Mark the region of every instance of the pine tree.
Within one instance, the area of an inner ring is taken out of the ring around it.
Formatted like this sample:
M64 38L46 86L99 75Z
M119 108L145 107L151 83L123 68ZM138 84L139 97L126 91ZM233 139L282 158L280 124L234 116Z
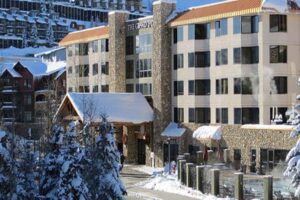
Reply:
M93 196L93 199L110 200L120 199L124 199L122 194L126 193L125 187L120 179L119 164L120 159L120 155L115 143L114 135L114 131L110 123L109 124L104 117L102 122L99 127L99 134L96 139L96 146L94 150L93 157L93 170L90 184Z
M43 169L41 183L40 189L40 193L47 198L58 199L57 196L56 188L59 177L62 164L63 161L62 161L58 159L60 155L61 154L60 149L63 143L63 137L64 131L62 127L55 125L52 129L52 138L49 140L50 146L49 152L45 157L42 162Z
M33 199L38 196L38 187L35 180L36 180L37 175L36 174L36 163L35 152L32 151L32 141L28 140L24 140L23 142L19 144L19 148L21 144L21 147L22 151L20 152L21 154L19 157L17 164L17 176L15 193L17 197L17 199L27 200Z
M300 140L299 138L296 144L289 152L285 160L289 163L288 164L287 168L283 175L289 176L293 175L292 182L292 183L296 189L295 195L299 197L300 195ZM300 103L298 103L295 107L294 105L293 111L290 116L290 119L287 121L291 124L295 126L294 127L290 135L290 138L297 138L300 134L300 111L299 113L300 107ZM300 95L298 95L297 98L298 102L300 99ZM300 86L300 78L298 81L298 86Z
M82 174L83 173L84 165L87 162L85 156L85 152L78 143L76 139L77 137L76 126L76 122L71 122L68 127L68 131L65 136L66 138L66 145L62 148L59 160L63 159L63 163L60 172L60 177L58 183L57 189L58 199L66 199L70 200L75 199L85 200L86 199L90 199L90 194L88 189L87 184Z
M22 36L22 47L24 48L28 47L28 43L27 32L26 27L23 31Z
M1 131L0 132L0 197L4 199L9 199L13 186L11 182L11 178L13 173L13 170L12 159L7 147L8 140L8 136L5 132Z
M54 41L55 41L54 37L53 28L50 20L48 27L46 37L46 41L47 39L48 44L50 47L54 46Z
M36 47L36 41L38 40L38 36L37 27L35 23L32 25L32 26L30 38L31 42L34 47Z

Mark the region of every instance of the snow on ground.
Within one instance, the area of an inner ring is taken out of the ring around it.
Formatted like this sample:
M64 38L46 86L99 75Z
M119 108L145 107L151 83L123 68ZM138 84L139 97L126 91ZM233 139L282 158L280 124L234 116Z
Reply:
M157 176L139 184L139 186L140 186L147 189L155 190L165 192L172 193L189 197L204 200L222 200L220 199L226 200L230 200L230 198L218 198L214 196L210 195L203 194L199 191L189 188L180 184L180 183L177 179L176 175L157 175Z
M162 173L164 170L164 168L155 168L147 166L143 165L145 166L139 166L132 169L138 171L151 175L160 174L162 174Z

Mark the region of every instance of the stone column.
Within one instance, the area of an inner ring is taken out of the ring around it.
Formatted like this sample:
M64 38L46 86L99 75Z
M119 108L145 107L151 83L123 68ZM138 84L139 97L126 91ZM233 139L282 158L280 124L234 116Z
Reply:
M192 187L192 178L195 178L191 176L191 168L195 165L192 163L186 163L186 186L188 187Z
M216 195L215 196L219 195L219 184L220 180L219 178L220 174L220 170L218 169L214 169L210 170L211 172L211 191L212 195Z
M163 166L163 151L161 143L161 134L162 132L172 120L172 106L171 89L172 83L171 78L172 74L171 59L171 30L166 23L166 19L172 12L175 8L175 4L162 1L157 1L153 3L153 43L152 47L153 51L152 56L152 64L153 90L152 99L153 97L154 117L153 126L154 152L156 156L156 166Z
M224 152L224 160L225 164L229 164L230 162L230 150L229 149L225 149Z
M235 173L235 180L234 191L235 199L239 200L243 200L243 173Z
M264 185L264 200L273 200L273 177L271 176L265 176L263 177Z
M203 176L204 166L196 166L196 189L202 192L203 194Z
M109 92L126 92L126 70L125 72L126 66L126 20L128 19L129 13L126 11L113 11L109 13L108 21L109 29Z

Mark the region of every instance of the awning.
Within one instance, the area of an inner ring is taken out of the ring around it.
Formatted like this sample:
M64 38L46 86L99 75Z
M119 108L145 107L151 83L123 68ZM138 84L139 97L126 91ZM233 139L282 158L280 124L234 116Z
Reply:
M172 137L181 137L184 133L186 129L184 128L180 128L177 123L171 122L165 129L162 133L161 136Z
M220 126L200 126L193 134L193 138L200 139L206 139L221 140L222 131Z

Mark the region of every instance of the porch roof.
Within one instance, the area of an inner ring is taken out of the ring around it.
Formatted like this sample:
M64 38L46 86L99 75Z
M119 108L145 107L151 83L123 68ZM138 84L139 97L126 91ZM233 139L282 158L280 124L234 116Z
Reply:
M193 138L200 139L206 139L221 140L222 134L221 127L219 126L200 126L193 134Z
M180 128L177 123L171 122L169 124L162 133L161 136L172 137L181 137L184 133L187 130L184 128Z

